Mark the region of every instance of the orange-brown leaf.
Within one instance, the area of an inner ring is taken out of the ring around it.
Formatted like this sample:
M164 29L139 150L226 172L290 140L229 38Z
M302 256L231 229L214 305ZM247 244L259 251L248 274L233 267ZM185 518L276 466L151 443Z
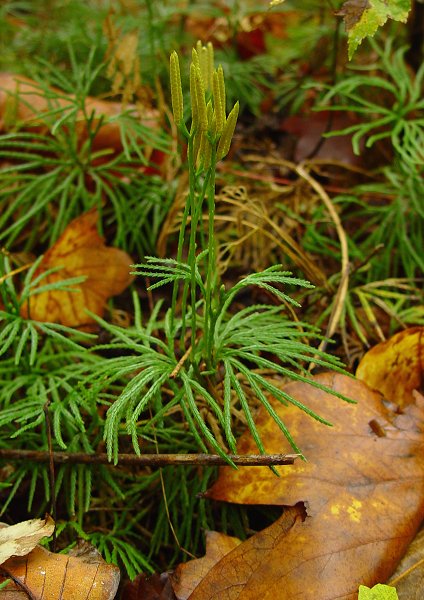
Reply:
M303 581L298 581L297 597L286 585L284 579L273 579L281 576L285 570L283 565L287 564L288 569L293 568L284 559L292 554L291 549L285 542L287 536L301 524L304 517L304 512L301 505L286 508L283 514L273 525L251 537L224 556L208 573L191 594L188 600L263 600L293 599L306 600L324 600L324 596L317 596L317 582L313 596L304 595ZM281 570L278 574L275 569L277 554ZM272 590L268 595L267 590Z
M52 553L38 546L26 556L11 558L2 565L2 571L7 577L11 577L16 583L9 586L10 593L20 588L29 592L34 600L58 600L62 599L111 600L115 597L119 582L120 576L118 567L107 563L99 556L94 559L92 555L86 556L72 556Z
M279 521L241 545L227 557L229 561L237 552L238 562L228 565L226 579L216 571L213 580L211 574L199 585L190 600L208 600L214 598L239 598L243 600L275 600L283 588L286 598L307 600L356 599L359 584L371 585L387 580L419 527L424 509L424 402L409 406L405 414L395 415L384 406L381 395L371 390L363 383L341 375L325 374L316 377L319 382L358 401L358 404L347 404L320 390L314 390L300 382L289 384L284 390L302 402L307 395L307 406L335 424L330 429L313 420L294 406L285 407L274 400L273 405L307 456L308 462L298 462L293 466L278 468L281 477L277 478L265 467L246 467L236 472L222 467L219 479L207 495L215 499L246 504L275 504L292 506L304 501L308 516L304 522L297 521L288 533L281 534ZM257 427L270 452L284 452L286 444L282 435L265 410L261 408L257 420ZM238 448L238 453L248 453L254 450L250 436L244 436ZM251 568L251 575L247 582L240 581L239 572ZM264 556L261 549L264 540L270 549ZM379 423L378 429L369 423Z
M226 555L238 546L242 542L237 538L214 531L208 531L206 534L206 554L204 557L180 564L171 575L172 586L178 600L187 600L193 591L215 565Z
M108 298L121 293L131 282L134 277L129 274L132 258L120 249L105 246L104 240L97 231L98 214L96 209L91 209L70 223L56 243L47 251L34 276L54 267L62 267L59 271L49 274L42 280L42 284L52 283L73 277L86 276L85 282L71 286L78 291L55 290L33 295L22 307L21 313L25 317L44 322L53 322L72 327L87 327L94 323L93 318L86 314L86 309L101 317Z
M413 391L422 389L424 382L424 327L413 327L397 333L387 341L379 343L368 351L360 362L356 374L357 378L363 381L372 388L378 390L386 399L395 403L402 407L413 402Z

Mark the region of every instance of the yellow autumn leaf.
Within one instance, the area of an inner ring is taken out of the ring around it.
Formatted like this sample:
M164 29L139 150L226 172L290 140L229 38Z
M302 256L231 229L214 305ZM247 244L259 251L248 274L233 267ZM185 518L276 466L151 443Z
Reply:
M420 390L424 379L424 327L411 327L394 335L392 338L373 347L363 357L357 369L356 377L365 382L368 386L377 390L388 400L393 402L402 407L412 403L414 399L413 394L414 390Z

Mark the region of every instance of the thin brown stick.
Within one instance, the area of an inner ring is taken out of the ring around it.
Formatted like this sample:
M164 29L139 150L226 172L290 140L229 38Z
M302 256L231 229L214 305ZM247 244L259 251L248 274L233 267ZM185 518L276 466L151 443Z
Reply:
M210 454L144 454L140 455L130 454L118 454L118 465L128 465L160 467L170 465L178 465L217 466L229 464L221 456ZM107 454L103 453L93 454L80 453L52 452L25 450L8 450L0 449L0 460L26 460L36 462L49 462L51 457L56 464L107 464L114 466L109 462ZM299 454L272 454L268 455L227 455L236 465L245 466L257 466L286 465L293 464L295 459L299 457Z

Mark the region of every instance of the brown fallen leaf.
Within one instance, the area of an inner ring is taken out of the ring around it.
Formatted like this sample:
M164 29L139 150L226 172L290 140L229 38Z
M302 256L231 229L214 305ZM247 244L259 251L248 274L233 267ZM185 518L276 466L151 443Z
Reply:
M94 558L92 552L82 556L74 556L59 554L54 554L38 546L25 557L12 557L0 567L3 575L12 579L14 583L9 585L8 592L23 590L33 600L112 600L115 596L118 588L120 576L119 569L114 565L108 564L97 554ZM7 596L2 596L0 591L0 600L6 600Z
M133 280L133 276L129 274L132 258L122 250L105 246L104 240L97 231L98 212L94 207L71 222L57 241L46 253L34 274L34 278L43 272L54 267L64 267L57 271L48 275L42 280L42 284L52 283L78 276L86 276L86 280L74 286L78 291L53 290L32 295L21 307L21 315L38 321L59 323L71 327L90 329L95 321L90 315L86 314L85 308L102 317L107 298L121 293Z
M270 527L256 534L225 555L208 573L191 594L188 600L227 600L240 599L262 600L262 594L268 587L274 590L265 598L275 600L316 599L324 600L324 597L318 596L317 582L315 582L315 596L305 596L302 581L298 582L297 596L293 595L293 590L286 587L284 578L273 582L272 578L277 575L273 570L277 552L282 565L286 557L291 551L284 541L292 529L306 517L303 505L299 504L293 507L287 507L282 516Z
M379 391L388 400L393 402L402 407L413 402L413 390L423 390L424 382L424 327L413 327L395 334L392 338L373 347L363 357L357 369L356 377L366 383L370 387Z
M421 600L424 596L424 529L421 529L409 546L405 555L402 559L389 581L388 585L396 587L399 600ZM419 401L424 402L424 396L415 391L414 398Z
M0 133L15 127L28 128L39 133L47 133L49 128L45 115L53 109L67 109L71 110L75 108L73 97L53 87L43 86L31 79L20 75L4 72L0 72ZM111 148L117 152L121 152L123 148L119 122L114 120L108 122L108 118L112 118L122 113L124 109L121 103L101 100L93 97L87 97L85 105L85 114L95 116L90 122L90 131L97 131L93 144L93 149ZM152 129L159 129L159 111L147 107L143 108L142 113L132 105L124 108L139 118L142 124ZM81 141L85 140L88 134L86 116L78 112L79 126L78 131ZM106 122L99 127L101 117Z
M122 591L121 600L177 600L172 588L170 577L168 572L160 574L155 574L148 576L143 573L139 574L134 580L126 583Z
M178 600L187 600L193 591L204 578L211 569L225 556L242 542L237 538L214 531L208 531L206 534L206 555L199 559L192 560L186 563L180 564L171 575L172 586Z
M424 597L424 530L421 530L412 542L402 560L388 583L396 588L399 600L422 600Z
M323 134L328 133L327 129L329 120L329 111L321 111L318 113L312 113L299 116L295 115L285 118L281 125L282 130L292 135L295 141L294 160L298 162L305 160L315 151L314 157L319 159L334 160L349 164L360 166L363 162L363 159L355 154L352 147L352 135L343 135L326 138L322 138ZM345 129L352 125L354 121L343 113L342 114L332 113L330 131L335 131Z
M53 534L55 523L48 514L45 519L34 519L21 522L11 526L5 526L0 529L0 565L13 556L24 556L34 549L40 540Z
M22 590L18 590L16 586L13 582L9 582L5 588L0 589L0 600L28 600L29 596L26 592ZM0 576L0 584L4 583L7 579Z
M221 469L219 479L206 495L217 500L247 504L305 505L308 517L303 521L297 517L289 529L283 528L281 519L239 546L219 562L195 589L189 600L258 600L273 600L280 598L310 600L356 600L359 584L370 586L388 579L420 525L424 507L424 401L408 406L404 414L395 415L384 406L381 395L371 390L363 383L338 374L323 374L316 377L318 382L357 400L358 404L347 404L320 390L313 389L301 382L290 383L284 390L302 402L307 394L309 407L333 423L333 427L327 428L292 406L285 407L273 399L272 404L307 456L308 462L298 462L294 466L279 468L280 478L276 477L266 468ZM261 438L267 440L267 452L285 452L286 441L266 411L261 409L256 419ZM240 440L238 452L247 453L253 450L251 438L247 435ZM372 421L378 422L385 434L380 438L368 424Z

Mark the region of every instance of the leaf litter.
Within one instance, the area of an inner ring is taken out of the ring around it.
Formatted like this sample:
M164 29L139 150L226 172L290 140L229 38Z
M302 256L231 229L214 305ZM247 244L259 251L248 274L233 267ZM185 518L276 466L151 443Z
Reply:
M94 547L85 542L73 549L67 554L55 554L38 545L38 541L53 532L55 522L48 516L45 521L37 519L17 524L0 530L0 543L2 538L6 540L0 548L1 555L0 574L0 584L4 585L0 590L0 600L17 600L21 598L30 598L34 600L76 600L82 598L86 600L114 600L120 580L120 572L117 566L106 563Z
M307 462L299 462L289 469L279 469L279 479L266 468L244 468L238 471L222 468L218 480L207 493L207 497L222 501L246 504L276 504L288 507L281 518L272 525L236 547L217 563L189 596L190 600L280 598L284 588L284 598L308 600L356 599L359 585L372 585L388 579L406 550L420 524L424 507L424 456L422 452L424 437L424 401L408 406L402 415L385 408L382 395L369 389L364 383L341 375L323 374L316 377L318 381L357 400L356 404L336 404L333 397L320 390L312 390L300 382L290 384L284 389L297 399L302 401L308 393L308 405L333 423L333 428L324 428L293 407L284 407L274 399L273 406L296 436L307 457ZM267 452L283 452L286 441L260 409L256 424L267 445ZM242 436L238 449L240 453L249 452L251 442L247 436ZM370 423L379 422L383 435L377 435Z

